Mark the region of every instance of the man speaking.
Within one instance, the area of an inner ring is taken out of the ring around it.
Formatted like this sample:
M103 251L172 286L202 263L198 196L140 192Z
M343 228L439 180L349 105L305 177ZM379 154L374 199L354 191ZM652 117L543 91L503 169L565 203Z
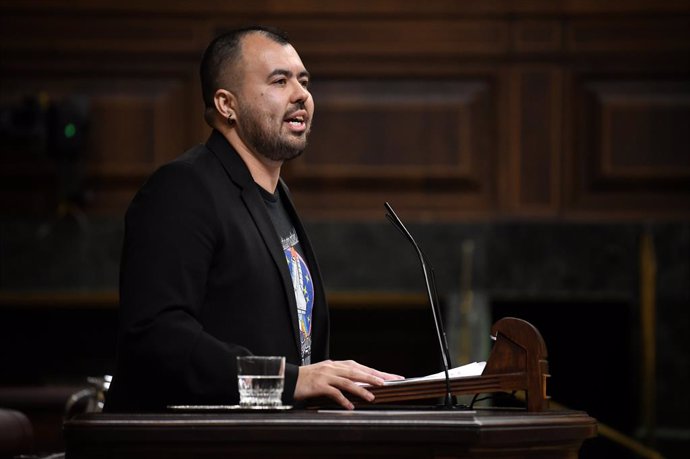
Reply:
M204 53L200 68L206 122L214 129L206 143L193 148L155 172L136 195L126 213L120 284L120 307L117 369L106 400L105 411L161 411L169 405L236 404L239 400L235 357L243 355L283 355L287 362L283 402L289 405L313 397L328 397L345 408L354 408L343 391L371 401L374 396L358 383L381 385L384 380L400 378L350 361L328 361L329 317L322 281L314 252L280 175L282 163L300 155L305 148L314 113L314 102L309 91L309 74L296 51L282 32L262 27L251 27L226 33L213 40Z

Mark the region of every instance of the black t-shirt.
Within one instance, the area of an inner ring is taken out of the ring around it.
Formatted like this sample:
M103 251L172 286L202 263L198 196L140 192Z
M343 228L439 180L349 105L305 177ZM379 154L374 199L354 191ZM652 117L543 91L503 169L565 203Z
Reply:
M279 192L272 194L261 187L257 185L260 191L273 224L280 239L291 276L297 305L302 359L302 365L311 364L311 338L312 310L314 302L314 291L312 279L294 226L286 210Z

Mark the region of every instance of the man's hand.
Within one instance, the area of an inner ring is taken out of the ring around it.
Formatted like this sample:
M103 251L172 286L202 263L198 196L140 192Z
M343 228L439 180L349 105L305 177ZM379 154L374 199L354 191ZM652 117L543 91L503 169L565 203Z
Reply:
M343 395L342 391L346 391L370 402L374 400L373 394L357 383L363 383L375 386L382 386L386 380L398 380L404 378L397 375L386 373L370 368L353 361L332 361L328 360L313 364L300 367L294 395L296 401L319 396L325 396L331 398L346 409L353 409L354 405Z

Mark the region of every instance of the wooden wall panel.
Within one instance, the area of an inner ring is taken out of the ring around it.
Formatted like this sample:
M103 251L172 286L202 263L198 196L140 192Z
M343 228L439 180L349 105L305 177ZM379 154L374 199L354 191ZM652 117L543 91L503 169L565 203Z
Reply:
M90 11L85 13L79 13L77 8L60 12L51 10L49 6L45 5L41 8L37 8L28 14L4 15L0 23L0 36L4 50L21 53L71 53L120 54L124 53L149 56L158 54L179 53L197 54L205 45L209 37L207 28L193 17L178 17L162 14L154 18L133 14L127 11L116 14Z
M360 19L353 23L352 19L339 19L326 21L280 20L281 25L287 30L294 30L291 36L302 52L309 55L332 57L334 49L338 51L338 56L351 55L362 57L382 56L386 57L401 56L408 58L412 56L453 56L479 54L497 54L509 49L509 30L502 21L477 19L452 18L403 18L389 17L381 19Z
M417 193L415 207L433 208L436 194L448 192L478 196L485 212L495 194L490 185L496 158L495 127L494 97L492 85L483 80L453 81L417 81L384 79L371 81L339 80L316 82L313 86L313 93L317 106L314 129L307 154L286 167L286 175L293 192L308 194L314 191L340 193L356 188L360 192L388 190L392 195L404 188L408 194ZM382 202L359 203L362 211L380 212ZM403 201L404 206L414 204Z
M562 72L556 67L527 67L515 69L511 72L511 133L510 151L511 173L508 177L512 185L512 191L509 195L511 211L529 215L554 215L559 211L561 200L561 161L560 156L562 141Z
M575 211L604 210L613 213L638 212L643 208L650 214L674 214L685 217L690 214L690 95L690 82L667 79L656 79L649 76L620 75L606 77L585 77L578 80L576 90L575 112L578 116L573 127L576 140L571 157L570 203Z
M683 1L617 0L606 2L552 0L459 2L444 0L409 2L401 0L330 2L311 0L239 2L89 1L0 0L0 108L5 114L9 105L23 96L45 94L53 98L88 94L92 118L83 176L93 197L86 211L120 214L142 181L156 166L206 138L208 131L203 122L197 71L199 56L212 36L225 29L249 23L269 23L287 30L314 78L316 121L309 151L286 170L286 176L307 218L381 218L380 203L389 199L413 218L588 217L599 218L685 215L689 207L687 163L687 82L690 78L690 5ZM0 210L9 212L42 211L53 208L60 177L50 160L35 154L21 153L5 139L0 142Z
M30 210L38 212L52 211L64 197L60 194L61 181L83 181L83 191L89 200L96 198L98 210L102 212L122 212L136 189L156 166L175 157L188 148L190 140L189 114L190 108L184 95L189 89L190 82L173 78L120 78L108 75L99 75L87 79L56 76L47 68L40 76L29 79L15 79L4 86L1 99L4 106L17 107L25 97L37 97L44 106L43 115L49 105L77 97L88 105L88 123L85 127L84 144L76 160L61 160L42 148L33 148L24 143L3 146L0 150L0 180L15 181L21 189L5 190L7 202L5 209L11 212ZM123 186L128 189L121 193Z
M646 85L636 82L630 84L610 87L614 85L593 85L592 90L597 92L601 120L600 129L601 173L604 179L635 179L644 180L658 178L666 181L675 178L690 178L690 151L686 148L690 143L690 83L661 82Z
M528 19L514 23L512 38L513 47L516 51L526 53L540 53L557 52L561 50L563 46L563 22L554 19L544 20Z
M603 52L628 52L637 53L686 51L690 50L690 38L688 34L688 18L684 15L671 15L659 17L650 13L645 16L635 16L615 18L579 19L567 22L565 30L565 43L566 49L574 53ZM650 10L654 9L650 1ZM628 57L634 59L638 55Z

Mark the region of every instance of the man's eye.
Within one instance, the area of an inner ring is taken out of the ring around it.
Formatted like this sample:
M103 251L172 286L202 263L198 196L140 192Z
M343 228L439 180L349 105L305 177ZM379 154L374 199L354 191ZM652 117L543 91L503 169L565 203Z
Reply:
M308 88L309 84L309 80L301 80L300 83L305 89Z
M284 79L275 80L274 83L275 84L283 86L286 85L287 81L287 80L283 78Z

